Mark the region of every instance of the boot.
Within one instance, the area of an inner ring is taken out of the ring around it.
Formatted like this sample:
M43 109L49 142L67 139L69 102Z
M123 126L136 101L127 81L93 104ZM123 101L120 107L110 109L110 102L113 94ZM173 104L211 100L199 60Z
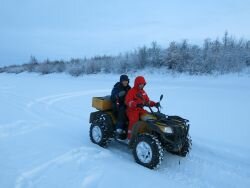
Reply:
M126 139L126 131L122 129L118 128L117 130L116 128L116 139L121 139L122 140Z

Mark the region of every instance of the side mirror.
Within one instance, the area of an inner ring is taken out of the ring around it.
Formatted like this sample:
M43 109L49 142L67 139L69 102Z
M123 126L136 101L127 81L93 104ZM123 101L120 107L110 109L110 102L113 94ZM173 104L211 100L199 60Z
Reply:
M163 94L161 94L160 98L160 102L163 98Z

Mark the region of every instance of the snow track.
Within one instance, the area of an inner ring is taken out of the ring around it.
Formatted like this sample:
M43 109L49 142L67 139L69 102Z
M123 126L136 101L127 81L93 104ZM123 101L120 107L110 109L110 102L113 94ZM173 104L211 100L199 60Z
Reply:
M82 183L83 187L86 186L93 185L93 183L103 170L103 168L100 161L104 160L110 156L110 152L106 150L101 151L92 147L80 147L82 148L77 148L65 153L34 168L26 172L23 172L17 179L15 188L43 187L47 185L43 183L50 182L56 185L57 181L62 178L67 177L69 180L66 185L62 185L65 187L69 187L77 183ZM82 173L85 166L92 167L83 173ZM79 176L81 182L79 182ZM57 172L61 171L61 173Z
M42 122L34 121L19 120L8 124L2 125L0 127L0 139L3 138L16 136L18 135L27 133L32 131L38 128L43 127L48 125L44 124L40 123Z
M91 143L89 139L89 113L94 110L91 106L91 97L96 96L103 96L109 94L113 83L117 76L106 76L86 77L74 79L63 76L40 77L36 75L10 75L0 74L1 81L5 84L0 88L0 111L2 115L0 122L0 187L9 188L21 188L88 187L154 187L158 186L165 187L250 187L250 147L248 146L246 134L250 129L243 123L250 119L245 109L249 109L250 102L245 100L250 92L250 78L232 80L233 89L238 88L237 92L228 93L223 91L223 85L229 92L228 78L222 78L215 81L209 78L197 79L187 81L183 78L165 78L157 79L152 77L151 81L154 89L148 91L152 99L157 99L160 92L169 97L168 103L163 102L163 106L168 106L167 110L191 119L191 134L193 141L191 153L185 158L166 153L159 170L149 170L135 163L130 150L118 143L111 143L107 150ZM241 116L235 133L235 121L233 116L229 117L227 126L223 125L224 119L220 117L221 112L214 112L214 103L223 109L222 105L232 99L237 104L244 101L241 109L224 109L229 114L233 114L237 117ZM205 97L216 93L222 97L213 101ZM204 119L204 105L207 114L216 119L216 123L210 118ZM225 130L220 135L216 129ZM204 89L204 84L209 85L209 89ZM200 94L204 100L198 99ZM163 79L168 84L163 84ZM172 104L173 99L177 102ZM39 83L39 88L35 86Z
M30 108L35 104L39 103L43 103L47 105L48 106L53 105L55 103L69 99L76 97L80 97L88 95L96 94L101 93L109 93L110 91L109 89L106 89L102 90L96 90L84 91L72 92L60 94L52 95L47 96L36 99L34 100L36 101L29 102L27 105L28 108Z

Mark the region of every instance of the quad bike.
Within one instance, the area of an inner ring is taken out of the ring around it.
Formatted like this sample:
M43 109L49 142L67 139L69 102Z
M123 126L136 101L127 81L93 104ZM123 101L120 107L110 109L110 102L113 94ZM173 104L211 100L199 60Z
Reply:
M124 141L116 139L115 128L116 119L114 115L112 109L112 105L108 95L107 97L94 97L92 101L92 106L99 110L90 114L90 138L92 142L102 147L106 147L110 142L114 140L127 145L132 151L135 161L139 164L148 168L153 169L159 167L160 164L163 158L163 149L173 154L178 155L184 157L188 154L191 148L191 139L189 135L189 127L188 120L177 116L170 116L163 114L160 110L159 106L155 112L150 106L146 106L150 109L150 113L140 117L140 119L133 127L132 131L131 138ZM161 94L160 101L161 101L163 97Z

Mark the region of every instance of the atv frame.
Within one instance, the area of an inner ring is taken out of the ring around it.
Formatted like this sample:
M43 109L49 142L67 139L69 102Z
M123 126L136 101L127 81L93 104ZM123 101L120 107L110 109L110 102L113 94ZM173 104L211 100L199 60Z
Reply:
M112 111L113 110L98 111L90 113L90 138L92 142L102 147L107 147L110 141L116 140L121 143L127 143L128 147L133 150L132 151L136 162L148 168L153 169L159 167L160 164L163 158L164 149L170 153L184 157L188 154L191 148L191 139L189 135L189 130L190 126L188 120L178 116L169 116L164 114L160 112L160 107L157 107L156 113L150 106L146 106L150 109L150 113L140 119L133 127L132 131L131 138L124 141L117 140L115 134L115 127L116 119ZM161 101L163 97L161 94L160 101Z

